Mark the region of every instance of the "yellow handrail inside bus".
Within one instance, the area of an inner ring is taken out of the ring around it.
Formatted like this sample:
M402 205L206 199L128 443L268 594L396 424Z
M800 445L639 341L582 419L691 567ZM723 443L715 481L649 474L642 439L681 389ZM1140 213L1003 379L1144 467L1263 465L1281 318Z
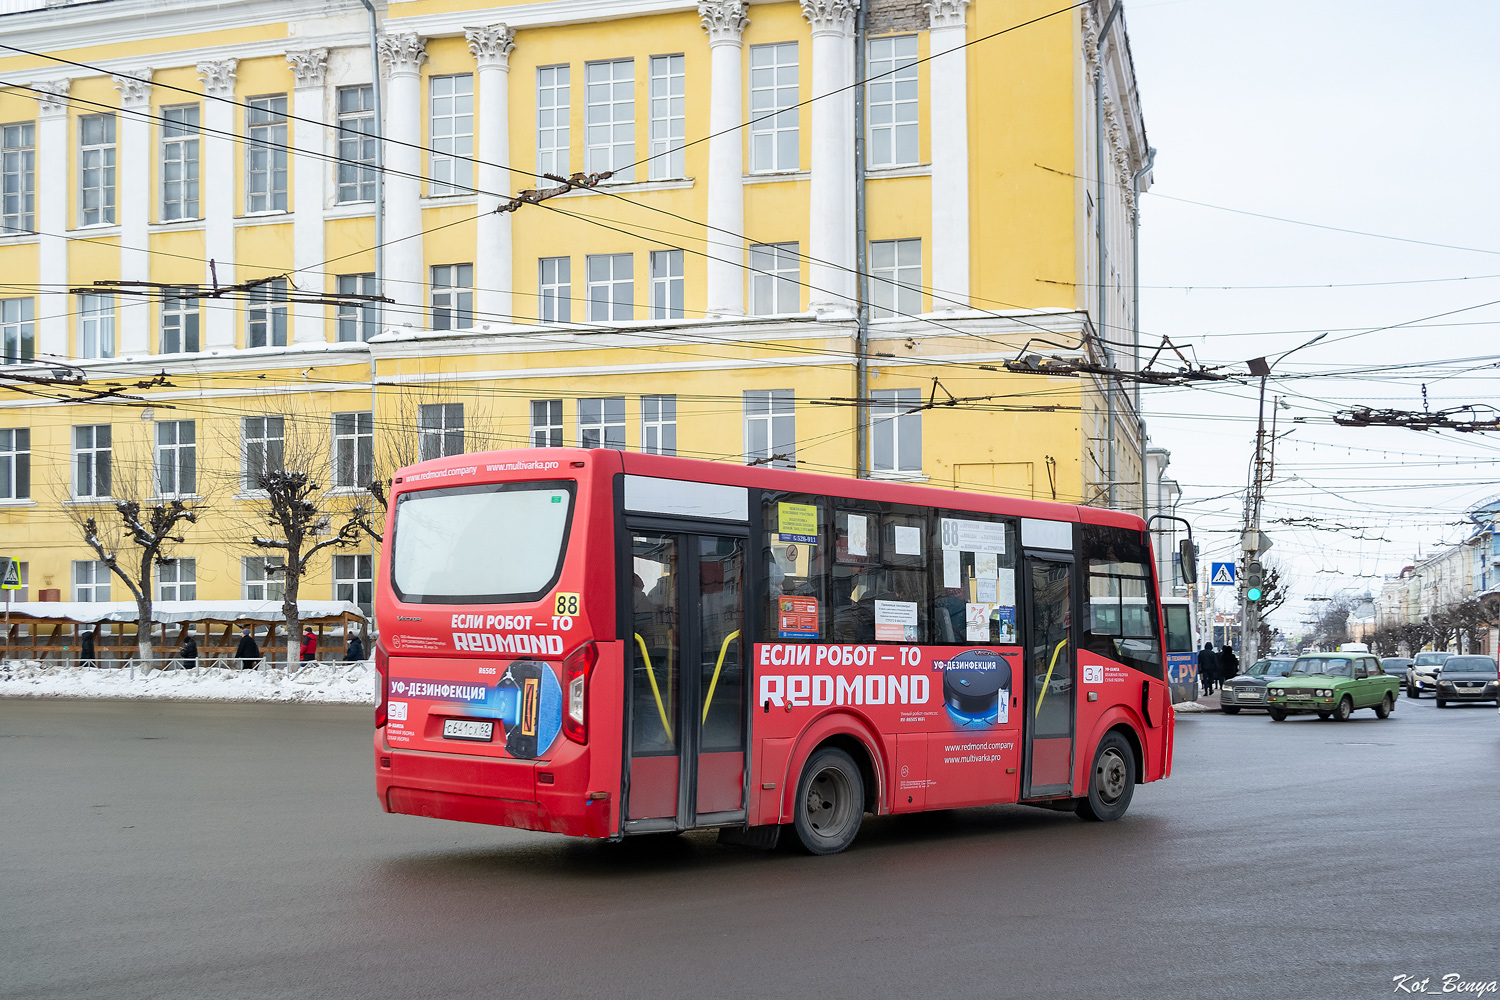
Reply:
M671 728L664 706L661 694L648 651L644 640L638 632L634 634L647 668L648 676L663 727L669 739L673 739Z
M1034 717L1039 717L1039 713L1051 680L1057 659L1061 649L1067 644L1068 640L1065 638L1055 647L1043 687L1037 701Z
M721 646L716 665L707 694L704 705L702 722L706 723L709 711L729 643L741 634L737 629L728 635Z

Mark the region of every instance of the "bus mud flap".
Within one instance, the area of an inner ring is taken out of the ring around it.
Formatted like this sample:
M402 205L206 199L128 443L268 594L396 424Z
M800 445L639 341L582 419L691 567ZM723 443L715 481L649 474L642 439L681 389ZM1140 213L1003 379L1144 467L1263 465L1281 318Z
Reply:
M719 829L717 843L724 844L771 850L777 846L782 826L773 824L750 827L724 827Z

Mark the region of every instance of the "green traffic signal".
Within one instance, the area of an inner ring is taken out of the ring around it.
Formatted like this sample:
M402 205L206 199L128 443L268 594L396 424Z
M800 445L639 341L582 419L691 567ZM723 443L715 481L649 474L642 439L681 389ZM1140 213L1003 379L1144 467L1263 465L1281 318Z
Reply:
M1262 596L1262 590L1258 587L1250 587L1247 593L1247 597L1250 602L1258 602Z

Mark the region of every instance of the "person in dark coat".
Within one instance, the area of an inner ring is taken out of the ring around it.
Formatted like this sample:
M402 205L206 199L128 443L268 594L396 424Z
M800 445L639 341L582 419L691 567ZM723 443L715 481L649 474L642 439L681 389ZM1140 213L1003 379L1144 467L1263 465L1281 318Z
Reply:
M1231 647L1227 644L1222 647L1218 657L1219 673L1221 682L1239 674L1239 662Z
M343 659L345 662L358 661L364 661L365 655L362 641L358 633L353 633L349 637Z
M1198 655L1198 674L1205 695L1213 692L1215 682L1217 678L1217 656L1211 643L1205 643L1203 648Z
M242 627L241 634L234 656L239 659L242 665L242 669L254 669L261 657L261 651L253 636L252 630L248 627Z
M97 666L95 644L98 630L92 629L81 636L80 657L80 666L93 668Z
M187 669L196 668L198 658L198 647L193 632L188 632L181 647L178 651L178 658L183 668Z

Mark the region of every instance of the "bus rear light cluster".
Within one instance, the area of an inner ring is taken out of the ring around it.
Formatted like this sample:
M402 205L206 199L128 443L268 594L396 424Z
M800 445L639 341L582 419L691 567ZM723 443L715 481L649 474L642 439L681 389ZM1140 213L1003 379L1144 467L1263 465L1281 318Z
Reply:
M588 740L587 717L588 683L589 676L598 657L597 646L589 641L565 657L562 665L563 681L566 703L562 726L565 737L579 744L586 745Z
M375 715L375 728L381 728L387 725L387 703L389 692L389 657L381 642L377 641L375 649L375 663L379 678L379 686L377 703Z

